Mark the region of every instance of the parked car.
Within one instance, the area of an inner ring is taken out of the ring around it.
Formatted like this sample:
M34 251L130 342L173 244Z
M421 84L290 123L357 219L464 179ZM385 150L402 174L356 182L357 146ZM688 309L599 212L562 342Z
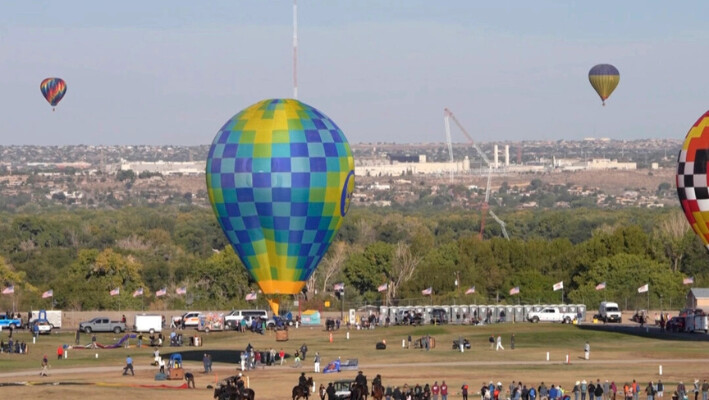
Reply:
M527 317L529 321L534 323L543 322L551 322L572 323L573 320L576 319L576 313L567 312L563 314L558 307L547 307L539 311L530 312Z
M51 333L53 326L46 320L34 320L31 327L31 332L34 332L34 327L37 326L38 330L38 334L51 334Z
M666 326L666 330L673 332L682 332L684 331L685 319L682 317L674 316L676 317L672 317L667 323Z
M126 331L126 324L120 321L113 321L106 317L96 317L89 321L81 322L79 325L79 329L85 333L98 332L113 332L117 334L121 333Z
M350 399L351 390L350 390L352 382L354 382L354 378L349 380L338 380L333 383L335 390L335 396L337 400L341 400Z

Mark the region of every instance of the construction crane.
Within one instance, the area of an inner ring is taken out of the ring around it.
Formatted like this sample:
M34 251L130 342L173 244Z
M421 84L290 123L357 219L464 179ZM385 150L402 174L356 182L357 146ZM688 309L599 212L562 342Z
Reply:
M479 236L482 239L485 226L485 221L488 211L498 223L503 222L495 216L489 208L490 186L493 166L492 164L486 155L473 139L472 137L465 129L452 112L448 108L444 108L444 125L445 125L450 157L453 159L450 130L450 124L449 120L452 119L480 156L485 162L488 167L488 173L484 200L481 206L481 226ZM504 225L502 225L503 232L508 239Z
M506 225L504 221L503 221L491 210L489 210L489 214L494 218L496 222L498 222L501 227L502 232L504 237L508 240L510 240L509 236L506 229Z

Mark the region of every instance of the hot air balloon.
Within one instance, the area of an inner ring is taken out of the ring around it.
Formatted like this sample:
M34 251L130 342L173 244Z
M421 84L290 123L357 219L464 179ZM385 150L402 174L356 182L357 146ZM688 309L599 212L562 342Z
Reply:
M40 89L43 95L53 108L53 112L56 105L61 101L65 94L67 89L65 81L60 78L47 78L42 81L40 85Z
M348 210L354 186L354 162L351 149L345 135L332 120L313 107L294 99L271 99L261 101L239 112L226 122L216 135L209 151L206 168L206 179L209 197L214 212L225 234L244 265L265 295L274 313L278 313L279 295L298 294L323 257L340 227Z
M676 178L676 184L678 196L686 217L695 232L701 239L705 246L709 249L709 185L707 171L707 165L709 161L709 111L708 111L698 119L688 132L678 157L678 166Z
M615 89L619 82L619 71L613 65L607 64L598 64L589 70L589 80L592 86L596 91L602 100L602 103L605 107L605 101Z

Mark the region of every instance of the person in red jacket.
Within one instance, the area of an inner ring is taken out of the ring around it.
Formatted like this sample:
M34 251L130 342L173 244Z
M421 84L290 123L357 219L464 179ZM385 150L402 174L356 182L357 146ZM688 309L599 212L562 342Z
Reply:
M464 400L468 400L468 385L464 383L461 388L462 398Z
M60 345L57 349L57 359L60 360L64 357L63 356L64 351L62 346Z
M431 388L432 398L432 400L438 400L438 398L440 391L440 386L439 386L437 381L436 380Z
M440 387L441 399L443 400L447 400L448 391L448 387L445 382L446 381L442 381L442 383Z

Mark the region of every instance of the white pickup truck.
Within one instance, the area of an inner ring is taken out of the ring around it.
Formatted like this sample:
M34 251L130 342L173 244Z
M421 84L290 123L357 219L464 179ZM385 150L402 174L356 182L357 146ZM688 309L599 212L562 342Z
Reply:
M527 319L531 322L535 323L542 322L550 322L571 323L576 318L576 314L571 312L563 313L560 311L558 307L546 307L539 311L535 311L531 312L527 315Z

